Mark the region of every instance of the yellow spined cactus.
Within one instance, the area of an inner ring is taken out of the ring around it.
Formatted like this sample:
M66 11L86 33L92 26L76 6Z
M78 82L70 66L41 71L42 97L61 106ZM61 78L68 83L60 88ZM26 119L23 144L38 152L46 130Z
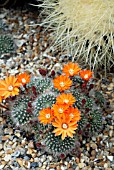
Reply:
M90 66L93 70L98 67L102 65L104 65L106 69L107 67L113 65L114 63L114 0L44 0L40 0L41 4L37 6L39 6L43 8L44 15L48 16L42 21L42 24L53 30L54 34L54 44L52 44L56 47L60 47L64 50L71 54L75 57L76 56L78 57L80 61L84 61L85 63L89 63Z

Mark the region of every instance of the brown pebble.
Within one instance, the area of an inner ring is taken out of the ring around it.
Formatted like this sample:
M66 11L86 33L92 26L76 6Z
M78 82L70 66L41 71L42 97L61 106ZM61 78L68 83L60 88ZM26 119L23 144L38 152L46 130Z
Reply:
M29 42L32 43L34 42L34 40L33 36L30 36L29 38Z
M57 165L56 170L61 170L60 166L58 166Z
M8 135L5 136L2 136L2 141L5 141L11 137Z
M92 150L91 153L92 156L95 156L96 155L96 151L94 150Z
M67 168L69 169L71 166L70 162L69 164L68 162Z
M92 143L91 146L93 149L97 149L97 145L94 143Z
M52 168L56 168L56 165L54 164L52 164L48 167Z
M75 160L78 165L80 161L79 158L76 158Z
M34 145L32 141L31 140L28 144L29 149L30 148L34 148Z
M6 165L8 163L5 161L1 161L2 166L3 165Z
M23 166L23 162L22 158L17 158L16 160L19 164L22 168Z
M114 154L114 147L112 147L111 149L110 147L110 152Z
M11 149L9 149L4 152L7 154L12 154L13 152L13 150Z

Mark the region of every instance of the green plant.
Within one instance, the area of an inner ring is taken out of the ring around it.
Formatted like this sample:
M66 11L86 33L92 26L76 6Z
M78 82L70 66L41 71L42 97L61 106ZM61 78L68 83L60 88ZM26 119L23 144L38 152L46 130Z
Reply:
M12 39L10 35L9 35L3 34L5 35L0 35L0 54L5 54L13 52L15 48L13 39Z
M40 2L37 6L42 9L41 14L41 15L44 14L45 18L43 19L41 24L52 31L53 31L54 36L53 37L53 41L52 45L56 48L60 48L68 53L72 54L75 60L75 56L79 62L89 63L90 69L94 70L99 68L104 65L106 70L110 69L110 67L114 65L114 24L113 19L114 21L114 11L113 9L114 5L114 1L112 0L44 0L38 0L36 1Z
M1 99L0 97L1 103L4 98L6 102L5 108L8 109L8 115L16 126L17 126L28 131L34 132L36 145L39 148L47 152L52 154L58 158L63 158L69 154L80 156L79 141L79 136L88 136L90 137L101 130L102 126L102 109L104 101L103 100L103 95L94 88L93 72L89 70L83 70L79 68L77 64L71 63L67 63L61 71L62 75L52 78L40 76L39 77L31 76L31 78L25 73L15 76L6 77L6 79L0 81L0 89ZM2 102L0 106L3 106Z

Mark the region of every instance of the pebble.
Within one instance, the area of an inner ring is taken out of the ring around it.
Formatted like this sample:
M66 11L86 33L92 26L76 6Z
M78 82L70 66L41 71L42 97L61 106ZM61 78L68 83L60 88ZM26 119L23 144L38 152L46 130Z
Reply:
M94 143L93 142L90 146L93 148L91 149L97 149L97 145Z
M3 146L0 142L0 150L3 149Z
M114 157L112 156L107 156L108 160L110 160L112 162L114 159Z
M5 165L0 165L0 170L3 170L4 166Z
M10 159L11 161L11 155L7 154L8 155L5 155L4 159L7 163Z
M78 164L79 168L81 168L82 169L85 165L85 163L80 163Z

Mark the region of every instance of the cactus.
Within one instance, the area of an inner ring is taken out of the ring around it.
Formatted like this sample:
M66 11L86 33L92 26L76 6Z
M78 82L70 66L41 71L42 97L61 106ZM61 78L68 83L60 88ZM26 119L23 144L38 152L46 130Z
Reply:
M114 39L113 35L114 33L114 9L113 11L114 1L112 0L56 0L58 1L52 0L40 0L40 4L36 5L40 8L42 8L43 12L41 11L46 16L42 21L41 25L43 25L47 28L53 30L54 37L53 43L53 47L54 45L55 49L60 48L64 51L69 54L72 54L74 57L72 61L74 61L75 57L75 56L79 59L78 61L86 63L89 63L91 69L95 70L100 68L100 66L105 66L105 69L109 70L112 64L113 66L114 62L114 47L113 49Z
M102 111L101 109L103 105L98 105L97 101L101 99L101 103L103 104L103 96L98 94L96 99L96 92L91 84L94 81L91 81L93 72L89 70L84 71L79 68L77 64L69 63L64 66L62 70L64 74L56 77L53 79L46 76L45 78L41 76L35 77L32 75L30 79L25 73L15 77L6 78L6 81L1 80L0 83L1 98L6 100L6 103L9 103L9 109L10 117L15 125L27 131L34 132L36 146L40 149L52 154L58 158L67 156L68 154L75 155L80 155L79 145L78 140L79 135L86 136L84 135L92 136L94 133L99 132L102 126ZM9 91L3 95L3 85L8 84L8 80L10 81L11 78L14 79L15 85L10 83L8 87ZM15 90L15 86L20 85L19 90L19 94L16 93L14 97ZM23 77L20 81L19 77Z
M0 54L5 54L13 52L15 48L14 42L11 37L12 36L7 35L3 34L5 35L0 35Z

